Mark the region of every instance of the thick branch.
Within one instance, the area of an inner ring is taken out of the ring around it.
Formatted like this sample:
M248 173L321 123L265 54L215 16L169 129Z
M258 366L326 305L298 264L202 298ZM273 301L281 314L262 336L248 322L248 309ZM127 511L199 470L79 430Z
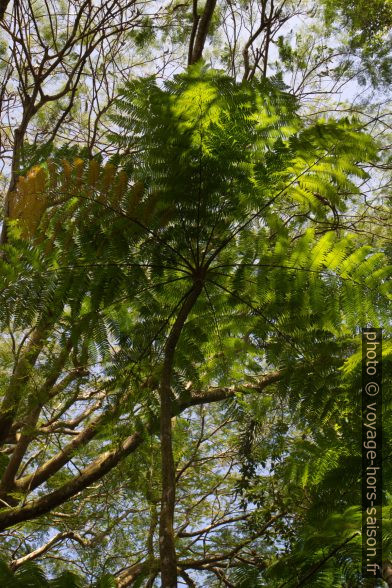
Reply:
M45 544L33 551L22 557L12 561L10 566L14 571L27 562L31 561L36 559L51 549L55 545L65 539L70 538L74 539L83 545L87 543L78 535L72 531L67 532L61 532L57 534Z
M124 458L131 453L139 446L142 441L142 437L140 433L135 433L129 437L117 448L103 453L87 467L83 469L80 475L74 478L55 491L47 495L37 499L20 508L11 509L7 509L0 512L0 531L21 522L33 519L49 512L80 492L93 483L100 479L118 464L120 460Z
M193 23L191 32L190 36L188 54L188 65L192 64L192 60L194 47L195 38L200 18L197 11L197 0L193 0L192 15L193 19Z
M67 482L57 490L33 501L20 508L14 508L4 509L0 514L0 531L19 523L36 518L51 511L71 498L94 482L100 479L113 468L123 459L134 451L143 441L142 433L134 433L123 442L119 448L108 451L102 454L82 471L80 475ZM237 388L224 388L212 388L204 392L197 392L185 401L178 404L173 412L174 417L190 407L220 401L235 396ZM270 384L277 381L281 376L281 372L273 372L258 379L252 388L249 383L246 387L246 391L261 391Z
M197 17L197 30L194 41L191 58L188 64L193 64L200 60L202 56L206 40L210 25L216 5L216 0L207 0L205 6L203 13L201 17Z

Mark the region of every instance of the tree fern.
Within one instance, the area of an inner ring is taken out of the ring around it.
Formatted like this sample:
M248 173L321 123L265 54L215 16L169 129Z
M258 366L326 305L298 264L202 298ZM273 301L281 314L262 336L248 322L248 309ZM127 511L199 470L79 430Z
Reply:
M271 501L271 475L279 487L279 505L294 512L274 534L275 543L285 542L303 572L337 544L330 538L313 554L303 556L289 540L295 530L307 546L316 526L314 517L339 475L355 481L357 462L346 468L358 423L347 431L344 444L338 434L353 404L353 393L339 381L339 369L354 347L352 333L359 324L385 321L390 295L385 252L339 229L339 217L359 191L356 183L365 177L359 161L375 157L376 147L354 120L322 121L305 127L297 116L295 100L273 81L239 84L219 73L196 67L161 87L152 79L129 82L123 90L112 115L112 139L120 152L109 162L52 159L19 183L2 269L1 318L4 329L11 320L20 331L45 323L44 342L55 349L70 340L73 355L66 365L75 369L89 361L94 365L85 382L106 393L85 440L72 455L81 468L88 464L96 448L115 451L129 434L129 422L143 435L156 433L157 398L160 394L161 439L170 439L162 454L162 475L174 474L172 455L171 418L190 391L215 386L234 386L238 392L237 416L253 423L238 446L247 447L256 466L248 469L244 500L261 506L265 495ZM282 375L269 402L238 407L250 381L276 369ZM334 573L330 559L314 581L338 586L344 580L350 555ZM45 484L51 489L63 488L74 474L60 467ZM34 395L33 377L43 377L33 362L25 378L28 398ZM57 396L64 414L70 414L67 386ZM306 491L311 492L310 510L301 517L299 507ZM25 416L27 402L13 405L14 422ZM24 275L21 286L16 284L15 267ZM269 469L268 475L259 475L258 461ZM331 505L328 501L321 515L329 520ZM349 508L349 498L345 495L338 507ZM54 459L56 445L52 442L49 455ZM38 480L34 465L28 475ZM284 496L284 485L294 493ZM326 451L332 443L336 453Z

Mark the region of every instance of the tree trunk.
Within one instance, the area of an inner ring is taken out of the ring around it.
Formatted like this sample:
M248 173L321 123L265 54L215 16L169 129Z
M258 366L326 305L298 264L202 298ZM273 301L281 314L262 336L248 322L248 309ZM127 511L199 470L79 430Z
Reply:
M177 563L173 528L174 524L175 496L175 467L172 446L172 427L171 423L172 415L171 380L176 346L187 317L203 288L203 284L200 280L194 286L185 299L180 310L166 342L160 389L160 425L161 447L161 463L162 489L159 534L159 540L161 567L161 576L162 588L177 588Z
M191 37L191 44L189 52L189 64L194 64L202 58L205 43L210 25L216 5L216 0L207 0L202 16L198 17L194 7L194 25Z

